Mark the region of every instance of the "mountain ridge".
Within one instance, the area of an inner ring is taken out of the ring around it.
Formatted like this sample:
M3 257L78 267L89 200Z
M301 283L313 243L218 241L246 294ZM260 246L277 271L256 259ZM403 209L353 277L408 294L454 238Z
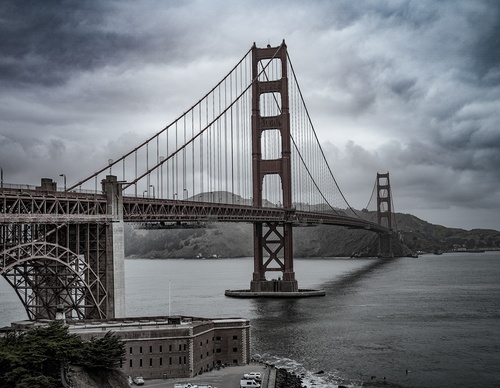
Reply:
M253 256L253 225L244 223L213 223L202 229L136 229L127 224L125 230L125 257L160 258L233 257L244 257ZM500 231L486 229L476 229L468 230L431 224L410 214L396 213L393 222L393 228L396 232L394 239L394 255L399 256L406 256L421 252L444 252L456 250L465 250L500 249ZM294 227L294 257L331 257L376 256L378 246L377 235L370 231L325 225L311 227ZM362 211L357 212L361 218L376 222L376 212Z

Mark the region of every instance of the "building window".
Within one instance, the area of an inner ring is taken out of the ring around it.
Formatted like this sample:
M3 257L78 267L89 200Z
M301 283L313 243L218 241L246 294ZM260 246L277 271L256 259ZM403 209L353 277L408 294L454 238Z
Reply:
M140 348L140 353L141 355L143 351L142 350L142 345Z
M200 346L204 345L203 344L203 342L200 342Z
M209 342L208 338L206 341L206 344L210 343Z
M130 347L129 350L129 354L132 354L132 347Z
M159 348L159 352L162 353L162 345L160 345Z
M216 348L216 353L221 353L221 349L219 347L217 350Z
M235 334L233 337L233 340L237 340L238 338L237 334L236 336Z
M237 347L233 348L233 352L237 352L239 350L236 348Z
M172 357L169 357L169 365L172 365Z
M186 344L184 344L184 351L186 351Z
M180 343L179 345L179 351L183 350L182 349L182 345Z
M169 348L170 353L172 350L172 346L170 343Z
M186 356L184 356L184 364L186 364Z
M162 357L160 357L159 360L159 365L162 366Z
M131 358L129 361L129 367L132 368L133 366L133 361Z
M203 357L203 354L200 354L200 359L204 358Z
M220 341L221 339L220 335L219 337L218 335L216 338L217 341Z
M150 346L150 353L154 352L153 351L153 346Z
M152 367L153 365L153 360L151 357L149 360L149 366Z
M182 360L181 356L179 356L179 366L181 364Z
M142 359L138 360L140 361L140 363L139 367L142 368L143 364L142 366Z

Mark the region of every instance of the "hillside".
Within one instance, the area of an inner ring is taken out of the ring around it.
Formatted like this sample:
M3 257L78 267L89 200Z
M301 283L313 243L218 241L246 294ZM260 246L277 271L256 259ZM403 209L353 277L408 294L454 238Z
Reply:
M198 255L206 257L217 255L221 257L245 257L253 255L253 230L251 224L235 223L213 223L208 228L198 229L164 229L156 230L134 229L131 225L126 225L126 257L163 258L194 258ZM466 230L431 224L412 215L398 213L392 226L399 231L397 239L403 242L395 247L395 255L404 256L416 251L432 252L437 250L448 251L461 247L468 249L482 249L489 248L500 249L500 231L482 229ZM344 257L353 255L374 256L377 251L377 235L366 230L354 230L340 227L320 225L315 227L294 227L294 257ZM377 218L375 212L358 212L362 217L373 221Z

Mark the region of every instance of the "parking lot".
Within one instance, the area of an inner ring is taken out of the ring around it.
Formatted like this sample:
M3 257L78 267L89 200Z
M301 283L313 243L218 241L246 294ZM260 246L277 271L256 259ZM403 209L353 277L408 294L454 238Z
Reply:
M213 388L240 388L240 381L245 373L254 372L260 372L262 376L261 388L274 388L274 382L272 387L268 385L270 372L271 368L258 364L250 364L243 366L232 366L209 372L203 374L192 378L173 379L161 380L146 380L144 387L173 388L175 383L181 383L185 384L190 383L194 385L209 385Z

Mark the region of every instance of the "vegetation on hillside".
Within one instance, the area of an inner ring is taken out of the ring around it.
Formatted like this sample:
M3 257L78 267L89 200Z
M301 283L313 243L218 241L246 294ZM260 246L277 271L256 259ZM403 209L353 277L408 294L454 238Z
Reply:
M127 224L126 231L126 255L130 257L155 258L194 258L198 255L209 257L215 254L221 257L246 257L253 256L253 231L252 224L240 223L212 223L209 228L199 229L164 229L154 230L134 229ZM431 224L412 215L397 213L393 222L393 229L397 231L395 241L399 242L396 254L405 256L409 252L419 252L450 251L458 249L500 249L500 231L481 229L467 230ZM294 256L299 257L331 257L370 256L376 255L378 245L376 234L372 232L325 225L320 225L315 227L297 227L293 229L294 243ZM360 211L359 216L376 223L376 212Z
M55 321L47 326L42 326L26 331L9 333L4 337L0 338L0 388L14 387L19 388L54 388L62 386L61 375L62 370L70 365L80 365L90 369L109 368L117 367L125 358L125 346L118 336L109 332L102 338L95 338L85 343L78 335L70 334L66 326Z

